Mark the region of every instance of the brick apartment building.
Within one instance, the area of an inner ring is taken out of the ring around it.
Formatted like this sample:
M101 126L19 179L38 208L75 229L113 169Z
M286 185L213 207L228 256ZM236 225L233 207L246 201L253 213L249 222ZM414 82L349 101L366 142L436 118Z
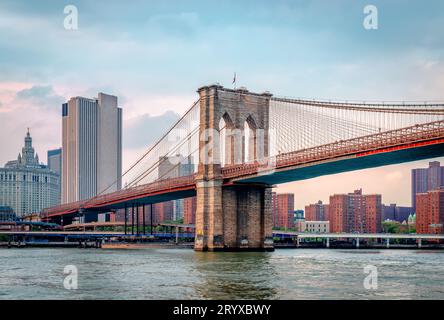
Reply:
M330 231L334 233L344 232L359 233L376 233L381 232L382 214L383 207L381 201L381 195L376 194L372 195L362 195L362 189L360 189L348 194L338 194L330 196L330 201L328 215L330 223Z
M440 234L444 233L443 225L444 223L444 188L440 188L440 189L429 191L425 193L418 193L416 196L416 233L421 234Z

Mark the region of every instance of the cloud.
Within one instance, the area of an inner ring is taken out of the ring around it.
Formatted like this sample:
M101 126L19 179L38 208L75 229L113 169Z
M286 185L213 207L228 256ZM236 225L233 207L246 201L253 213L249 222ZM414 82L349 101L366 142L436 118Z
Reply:
M56 111L60 110L61 104L67 100L56 93L51 85L35 85L30 88L24 89L16 93L16 100L20 103L24 103L33 107L39 108L43 108L48 111Z
M146 114L127 120L124 125L123 144L125 149L134 149L146 147L156 142L180 117L180 115L172 111L168 111L163 114L158 116L153 116Z

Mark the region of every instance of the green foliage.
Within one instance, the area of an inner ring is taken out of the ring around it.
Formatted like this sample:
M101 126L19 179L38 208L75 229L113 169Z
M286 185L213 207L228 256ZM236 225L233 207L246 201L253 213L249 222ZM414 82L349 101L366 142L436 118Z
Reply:
M382 224L382 228L384 233L402 234L415 233L416 231L416 227L414 226L402 224L396 221L384 221Z

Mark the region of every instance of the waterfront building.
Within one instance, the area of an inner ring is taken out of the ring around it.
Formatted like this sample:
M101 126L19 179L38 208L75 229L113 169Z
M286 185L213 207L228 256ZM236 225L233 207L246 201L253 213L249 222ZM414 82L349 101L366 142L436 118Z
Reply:
M427 193L420 193L416 195L417 210L416 215L416 233L421 234L440 234L444 233L443 225L444 223L444 187L439 189L426 192Z
M353 193L345 194L338 194L330 196L329 217L331 232L337 233L341 232L362 233L377 233L381 231L382 213L381 195L376 194L370 195L362 195L362 189L357 189Z
M424 168L412 169L412 176L411 174L412 182L411 199L412 202L413 212L416 212L416 195L419 193L425 193L432 190L438 189L444 185L444 166L441 166L439 161L429 162L429 168Z
M122 109L118 107L118 100L116 96L99 93L97 98L91 99L80 97L74 97L62 105L62 126L63 130L62 145L62 204L90 198L98 194L116 191L121 189L122 162Z
M344 194L338 194L330 196L329 209L329 213L330 229L332 233L337 233L346 232L349 224L347 218L348 220L348 196Z
M274 216L275 216L274 223L274 228L293 229L294 227L294 194L284 193L286 194L274 194L272 197L272 207L274 211L275 209Z
M299 228L300 232L315 233L329 233L330 231L330 226L329 228L330 222L328 221L303 221L305 222L301 222L301 225L297 228Z
M309 206L305 206L305 220L314 221L328 221L328 214L329 206L328 204L324 204L319 200L317 203L308 205Z
M16 160L12 160L7 162L4 168L0 168L0 206L8 206L12 208L14 213L20 217L28 214L40 212L44 208L50 207L59 204L60 194L59 174L49 169L44 165L39 163L39 159L32 145L32 138L28 129L25 138L25 144L18 156Z

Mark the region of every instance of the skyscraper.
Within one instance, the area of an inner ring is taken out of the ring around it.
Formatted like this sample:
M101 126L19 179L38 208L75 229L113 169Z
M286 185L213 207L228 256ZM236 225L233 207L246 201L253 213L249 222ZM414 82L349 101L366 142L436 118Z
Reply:
M47 163L48 169L58 174L59 180L58 184L59 186L59 196L58 203L62 202L61 201L61 180L62 160L62 148L52 150L48 150L47 155Z
M62 148L52 150L48 150L47 155L47 163L48 169L49 169L61 175L62 161Z
M444 185L444 166L440 166L440 164L438 161L429 162L429 168L424 168L412 169L412 192L411 196L412 206L415 213L416 211L416 202L417 200L416 195L419 193L425 193L432 190L438 189Z
M62 105L62 124L63 130L62 153L62 204L89 198L98 194L112 192L121 189L122 157L122 109L118 107L118 100L116 96L99 93L98 98L92 99L80 97L71 98L68 102Z

